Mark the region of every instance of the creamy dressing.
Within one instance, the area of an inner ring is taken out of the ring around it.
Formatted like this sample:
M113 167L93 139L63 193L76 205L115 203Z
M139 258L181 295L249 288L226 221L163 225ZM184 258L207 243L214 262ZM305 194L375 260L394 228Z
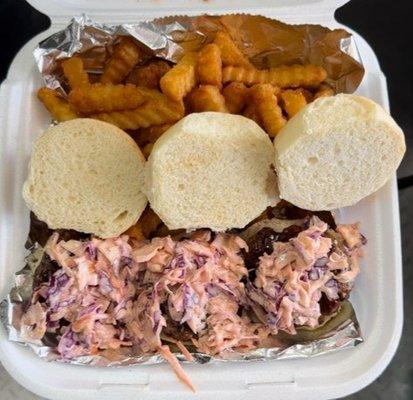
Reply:
M232 352L244 352L258 347L271 334L275 334L280 330L295 334L295 326L317 327L321 314L319 301L324 293L330 300L339 300L342 288L350 288L359 271L359 260L363 239L356 224L337 226L337 232L345 246L340 247L333 235L328 236L328 226L317 217L313 217L305 230L287 242L273 242L273 252L260 257L255 279L250 282L241 252L249 250L246 244L239 236L228 234L213 235L208 231L196 231L188 239L174 240L170 237L155 238L150 241L136 241L125 235L104 240L93 238L87 241L62 240L54 233L46 245L46 254L58 267L47 282L43 282L33 293L32 301L22 319L22 334L27 340L39 342L47 332L57 333L58 345L56 350L63 359L71 359L108 349L113 350L133 346L138 353L159 353L169 362L180 379L193 388L169 347L161 339L168 320L181 327L184 323L192 332L192 339L185 344L178 340L171 339L189 361L193 358L185 346L194 346L200 352L225 358ZM252 320L252 309L260 321Z

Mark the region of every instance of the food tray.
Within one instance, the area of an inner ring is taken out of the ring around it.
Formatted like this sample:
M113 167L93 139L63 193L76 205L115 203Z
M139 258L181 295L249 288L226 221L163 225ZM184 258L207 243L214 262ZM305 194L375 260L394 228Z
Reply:
M363 232L369 240L361 266L362 270L351 296L366 342L352 349L310 359L239 363L213 363L202 365L184 365L198 391L195 396L178 382L167 364L115 368L100 368L48 363L38 358L28 349L8 341L4 329L0 327L0 359L7 370L22 385L41 396L54 399L122 399L126 398L153 399L185 399L190 398L209 399L215 395L222 399L285 399L331 399L354 393L377 378L390 361L397 347L402 327L402 281L399 212L396 180L394 176L382 189L354 206L340 210L337 216L342 223L360 220ZM144 19L161 15L242 12L260 14L290 23L317 23L333 28L342 27L333 18L334 9L346 1L318 0L277 1L277 7L269 1L256 2L245 0L234 1L228 0L221 3L196 1L140 1L124 0L121 9L118 1L105 1L55 0L51 1L31 0L32 5L51 16L52 24L49 30L39 35L26 44L17 55L0 90L0 296L5 297L11 285L13 273L23 266L24 246L29 224L29 213L21 196L21 188L25 177L33 141L50 122L50 117L35 96L35 91L42 83L31 53L39 41L65 26L72 16L86 10L95 20L113 23ZM357 93L372 99L389 109L386 81L373 51L362 37L353 32L366 73Z

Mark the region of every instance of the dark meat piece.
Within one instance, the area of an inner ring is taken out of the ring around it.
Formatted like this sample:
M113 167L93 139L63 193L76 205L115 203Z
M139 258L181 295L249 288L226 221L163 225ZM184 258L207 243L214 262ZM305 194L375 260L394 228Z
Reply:
M250 238L247 242L249 250L248 252L243 252L245 263L248 269L253 269L257 267L259 257L265 253L267 254L271 254L273 250L273 242L277 241L280 242L286 242L297 235L306 228L304 227L296 225L291 225L279 233L268 227L263 228ZM252 279L251 275L249 279Z
M263 255L264 253L271 254L273 250L273 242L278 240L278 234L272 229L268 227L265 227L259 231L248 240L247 243L249 250L248 252L243 252L245 263L248 269L255 268L257 267L259 257Z
M339 301L335 300L331 300L323 293L319 302L320 306L320 310L322 315L329 315L338 310L339 306Z
M57 230L53 230L48 227L47 224L41 221L37 218L32 211L30 214L30 226L28 238L26 242L26 248L32 247L35 243L39 243L41 246L45 246L46 243L50 236L55 232L59 233L59 238L66 241L71 239L80 240L90 237L90 235L72 230L61 229Z
M299 208L284 200L281 200L270 212L271 216L281 219L303 219L315 215L334 229L336 228L336 224L333 216L330 211L310 211Z
M162 330L162 335L178 340L182 342L187 342L192 340L190 339L196 336L189 328L186 323L182 324L171 319L167 311L167 307L164 302L161 306L162 314L166 320L166 326Z
M50 257L46 254L44 254L42 259L34 274L33 279L33 290L35 290L39 287L41 283L49 282L52 275L56 271L60 268L58 264L50 259Z
M84 233L81 233L74 230L63 230L65 229L54 230L50 229L46 224L38 219L32 211L30 214L30 225L29 234L26 243L26 248L29 249L36 243L43 247L45 246L51 235L55 232L59 233L59 238L66 241L71 239L80 240L89 238L91 236ZM59 268L58 264L51 260L47 254L44 254L42 259L35 272L33 282L33 289L38 288L41 283L48 282L52 274Z
M301 232L306 229L305 226L293 225L290 226L286 228L280 233L278 235L277 241L283 242L287 242L291 239L295 237Z

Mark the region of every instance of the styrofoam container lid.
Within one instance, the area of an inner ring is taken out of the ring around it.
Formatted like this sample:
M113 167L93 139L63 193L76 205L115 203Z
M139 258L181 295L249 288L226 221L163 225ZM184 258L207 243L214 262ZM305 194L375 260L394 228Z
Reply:
M184 365L198 390L196 397L178 382L168 365L157 365L105 368L48 363L39 358L28 349L8 341L4 329L0 326L0 356L4 366L18 382L41 396L59 400L108 399L112 400L129 398L144 399L209 399L214 395L220 399L291 399L320 400L341 397L360 389L379 376L394 355L401 333L403 315L400 234L397 186L394 178L381 189L352 207L340 210L340 222L360 221L363 232L369 240L361 266L362 270L351 296L365 339L364 343L355 348L309 359L259 362ZM344 4L346 0L264 0L260 1L236 0L211 0L207 2L195 0L29 0L33 6L51 17L53 27L32 40L18 53L0 90L0 238L0 294L5 296L11 283L13 274L23 266L24 246L28 230L29 212L20 196L34 139L49 125L50 117L36 98L35 91L42 84L32 56L32 51L39 41L70 20L72 16L85 12L96 20L109 23L134 21L163 15L241 12L257 14L290 22L320 23L335 28L346 28L334 22L334 9ZM389 109L385 77L381 72L374 52L361 36L354 34L366 71L366 75L357 93L372 99Z
M117 21L121 16L125 21L140 17L155 17L161 15L172 15L212 13L235 13L240 12L263 13L267 10L276 10L278 15L299 14L305 15L318 14L316 15L328 14L333 15L336 9L350 0L228 0L212 0L206 1L198 0L75 0L27 0L33 7L50 17L52 21L56 23L69 20L73 15L85 13L97 20L104 20L110 22L109 18Z

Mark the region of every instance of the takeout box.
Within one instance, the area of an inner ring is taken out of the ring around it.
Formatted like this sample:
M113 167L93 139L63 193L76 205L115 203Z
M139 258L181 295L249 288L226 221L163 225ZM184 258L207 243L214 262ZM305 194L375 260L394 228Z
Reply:
M398 198L395 177L379 191L355 205L338 211L338 220L344 222L361 221L362 230L369 240L362 263L362 270L351 296L366 341L355 348L309 359L256 362L227 362L191 365L186 363L185 368L198 390L195 396L178 382L167 364L102 368L48 363L40 359L28 349L8 341L4 329L0 327L0 357L4 366L19 383L41 396L56 399L122 399L127 398L176 399L194 398L207 399L214 395L221 399L251 399L260 398L283 399L330 399L350 394L367 385L380 375L396 351L402 328L402 281ZM35 91L42 83L31 53L38 42L66 25L72 16L85 12L96 21L111 23L129 22L170 15L222 14L239 12L262 15L289 23L316 23L332 28L344 28L334 20L334 9L347 2L343 0L281 0L276 2L265 0L258 2L247 0L205 1L191 0L125 0L121 2L112 0L29 0L33 6L51 17L51 27L27 43L16 56L0 91L0 137L1 143L0 186L0 294L3 299L12 283L12 275L23 266L24 244L28 230L29 214L21 196L21 191L34 139L50 122L50 117L36 98ZM389 109L386 81L374 53L366 41L353 31L359 53L354 57L360 57L366 71L363 81L356 93L369 97Z

